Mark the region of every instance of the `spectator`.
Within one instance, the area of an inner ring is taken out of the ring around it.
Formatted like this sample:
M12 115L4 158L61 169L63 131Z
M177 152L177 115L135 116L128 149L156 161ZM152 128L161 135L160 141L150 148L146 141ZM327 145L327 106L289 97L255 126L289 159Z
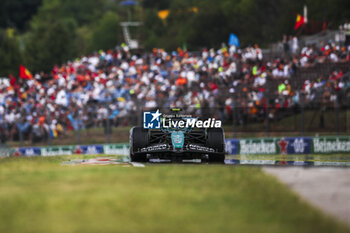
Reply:
M267 103L270 107L270 118L277 117L280 108L299 104L300 99L298 92L301 88L307 94L306 101L311 104L319 99L326 103L330 103L336 94L349 89L349 81L344 79L343 71L337 69L316 81L307 80L302 84L292 86L292 76L299 67L303 68L312 67L317 63L330 62L346 62L350 60L350 48L329 43L325 43L319 46L304 46L299 53L298 38L283 36L284 53L289 56L265 60L262 51L257 44L241 49L234 47L227 48L223 46L219 50L205 49L196 55L181 49L168 53L162 49L154 48L151 54L143 53L134 54L125 46L115 50L103 51L68 62L60 66L54 66L51 74L36 74L35 79L10 82L6 80L0 80L0 135L9 135L13 138L18 137L19 133L36 142L61 135L67 130L77 130L85 127L106 126L107 120L114 125L125 125L136 122L134 114L142 108L154 108L183 107L191 113L201 113L208 116L207 107L218 107L218 117L224 120L230 117L233 103L240 105L242 110L237 116L237 121L244 125L249 119L256 121L262 120ZM237 99L233 101L233 93Z

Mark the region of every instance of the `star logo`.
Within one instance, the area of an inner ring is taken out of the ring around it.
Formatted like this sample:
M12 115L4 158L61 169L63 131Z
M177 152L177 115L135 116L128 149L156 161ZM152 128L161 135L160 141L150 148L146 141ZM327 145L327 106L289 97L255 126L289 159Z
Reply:
M286 141L283 137L278 143L278 144L280 148L280 153L283 154L287 154L287 147L289 143L290 142Z
M76 146L75 150L74 148L74 153L77 154L82 154L82 150L81 150L80 146Z
M144 112L143 115L143 128L146 129L160 129L161 127L161 117L159 117L163 114L161 114L158 109L156 112Z
M17 148L13 155L14 156L21 156L21 154Z
M157 119L161 116L161 113L159 113L159 108L155 113L151 113L152 117L151 123L152 122Z

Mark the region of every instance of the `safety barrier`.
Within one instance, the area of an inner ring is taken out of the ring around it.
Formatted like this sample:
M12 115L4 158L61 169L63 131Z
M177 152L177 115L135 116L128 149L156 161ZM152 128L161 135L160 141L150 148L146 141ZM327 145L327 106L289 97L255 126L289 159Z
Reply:
M346 153L350 153L350 136L341 136L337 137L292 137L270 138L262 138L240 139L226 139L226 150L228 153L233 155L238 154L244 155L265 154L315 154Z
M226 139L226 150L228 154L235 155L241 155L288 154L320 154L343 153L350 153L350 136L340 136L338 137L292 137L270 138L256 138L234 139ZM15 156L52 156L61 155L84 154L124 155L125 156L129 155L129 145L126 143L121 143L117 144L82 145L62 146L30 147L11 148L8 153Z
M129 155L129 145L126 143L121 143L117 144L111 144L89 145L74 145L58 146L36 147L28 147L14 148L12 152L12 156L52 156L61 155L84 154L93 154L116 155L121 155L125 156Z

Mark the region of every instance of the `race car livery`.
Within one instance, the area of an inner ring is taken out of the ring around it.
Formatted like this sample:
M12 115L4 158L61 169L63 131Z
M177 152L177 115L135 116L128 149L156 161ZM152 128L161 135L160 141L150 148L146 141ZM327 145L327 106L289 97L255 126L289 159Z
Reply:
M190 159L197 159L206 160L209 162L216 162L223 163L225 158L225 143L224 132L222 128L203 128L181 127L164 127L156 128L134 127L130 131L130 160L137 162L146 162L150 159L165 159L174 161ZM179 121L180 124L183 119L173 119L170 121Z

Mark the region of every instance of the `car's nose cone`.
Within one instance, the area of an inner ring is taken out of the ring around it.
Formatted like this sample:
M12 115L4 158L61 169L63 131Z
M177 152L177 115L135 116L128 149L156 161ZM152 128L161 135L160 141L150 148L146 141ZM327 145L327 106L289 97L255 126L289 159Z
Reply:
M171 138L172 144L175 149L183 148L184 142L184 133L180 131L175 131L171 133Z

